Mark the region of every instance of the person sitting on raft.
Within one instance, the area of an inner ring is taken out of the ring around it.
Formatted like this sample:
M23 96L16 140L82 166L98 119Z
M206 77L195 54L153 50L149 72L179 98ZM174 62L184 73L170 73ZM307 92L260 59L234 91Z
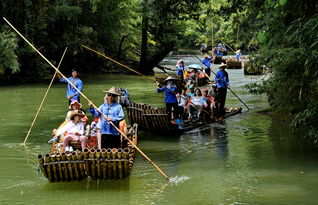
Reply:
M69 121L70 119L70 117L73 112L73 111L78 110L80 110L86 114L86 112L82 109L81 109L82 107L81 102L80 104L77 100L73 100L70 104L69 106L69 110L66 115L65 121Z
M70 121L65 124L61 127L59 128L55 134L55 138L61 135L66 132L67 133L63 140L63 150L66 151L70 151L68 147L69 142L73 140L82 142L81 143L82 152L86 147L86 138L84 134L85 129L85 124L81 119L85 117L85 113L80 110L75 110L71 115L70 117Z
M204 89L203 94L203 96L206 100L206 102L208 106L207 108L208 112L212 114L213 116L213 112L216 108L214 101L214 97L213 96L209 94L209 90L208 89Z
M190 89L186 92L187 96L191 97L195 96L194 86L192 83L191 86L190 84L188 88Z
M89 110L94 117L101 117L96 126L97 128L97 140L99 149L104 148L121 148L121 142L120 133L116 129L110 122L112 122L119 130L119 125L120 121L122 121L124 117L124 113L121 105L117 103L115 99L120 95L115 87L111 87L108 91L103 91L107 93L104 99L104 103L98 109L106 116L106 120L103 115L94 108L93 107L93 103L89 101L89 106L90 106Z
M186 92L185 90L182 90L182 94L177 94L178 106L178 116L177 118L179 119L183 119L185 112L188 99L188 95L187 97Z
M191 97L191 102L189 104L189 109L188 107L189 115L189 119L196 118L196 117L200 117L201 111L204 108L202 107L207 107L206 99L202 96L201 90L198 87L195 91L195 96L193 97Z

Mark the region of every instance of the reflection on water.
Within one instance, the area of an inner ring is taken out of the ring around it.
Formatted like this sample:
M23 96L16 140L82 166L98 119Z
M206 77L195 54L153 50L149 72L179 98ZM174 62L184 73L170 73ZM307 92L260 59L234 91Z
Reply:
M215 123L207 125L204 127L198 128L194 130L184 133L180 138L180 142L182 145L184 150L182 151L188 153L192 152L196 150L207 149L214 150L215 154L219 159L223 159L227 158L229 153L228 146L228 133L226 125L226 121L222 121L222 122Z

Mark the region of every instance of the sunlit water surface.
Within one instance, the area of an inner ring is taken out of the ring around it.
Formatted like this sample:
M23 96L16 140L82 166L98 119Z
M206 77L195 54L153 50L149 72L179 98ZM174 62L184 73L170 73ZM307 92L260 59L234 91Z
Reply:
M80 182L62 183L51 183L38 172L36 158L37 154L49 152L48 140L52 129L56 127L64 118L67 111L67 102L65 98L65 85L57 82L53 85L37 121L28 140L27 147L21 146L47 87L45 84L12 86L0 88L0 107L1 111L0 122L0 204L60 204L202 204L317 204L318 170L317 151L302 140L302 133L292 134L288 125L282 122L276 121L265 115L258 114L257 111L268 107L266 97L249 94L244 88L247 83L257 81L262 77L244 76L243 70L228 70L232 90L250 107L249 112L232 93L228 93L227 106L243 107L243 113L232 117L222 122L208 125L202 128L196 129L179 136L170 134L162 135L145 132L139 132L139 146L171 179L170 183L147 161L139 154L130 177L123 180L113 180L97 181L86 179ZM96 105L100 105L104 94L101 90L106 90L112 86L127 87L133 100L151 104L155 106L163 106L164 95L155 93L155 84L140 76L124 75L101 75L97 76L82 76L84 83L84 92ZM176 55L165 59L162 64L173 68L178 59L183 58L187 65L198 62L196 58L190 55ZM82 97L83 106L87 110L87 104ZM212 70L217 71L215 65Z

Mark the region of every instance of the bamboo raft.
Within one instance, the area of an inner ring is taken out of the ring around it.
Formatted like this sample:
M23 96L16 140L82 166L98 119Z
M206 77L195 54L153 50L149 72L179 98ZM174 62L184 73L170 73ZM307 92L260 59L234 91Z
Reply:
M210 123L217 122L209 116L205 121L195 120L184 120L183 125L184 129L178 129L178 125L174 124L169 121L167 113L165 108L153 108L149 105L135 102L131 102L131 103L127 109L127 113L130 123L138 123L140 129L143 130L159 132L163 133L167 133L184 132L204 125ZM226 113L224 118L226 118L241 112L242 108L226 108Z
M227 66L227 69L241 69L242 67L242 62L241 60L237 60L233 58L228 58L226 62Z
M123 148L111 148L93 149L95 148L88 149L84 149L84 152L79 151L67 152L61 152L55 151L50 154L38 155L38 159L39 167L43 175L51 182L62 182L79 181L87 177L91 177L93 179L121 179L130 175L135 160L136 150L127 140L123 139ZM137 138L138 124L134 124L133 127L128 128L127 136L136 146L137 142Z
M223 61L222 56L216 55L215 54L213 61L214 64L221 64L222 61L223 63L222 59Z

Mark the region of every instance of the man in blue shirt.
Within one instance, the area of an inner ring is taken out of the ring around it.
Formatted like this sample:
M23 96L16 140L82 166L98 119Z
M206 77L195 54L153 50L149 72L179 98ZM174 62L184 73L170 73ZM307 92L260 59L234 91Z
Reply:
M73 86L69 84L66 79L62 77L58 72L57 74L60 80L60 82L63 82L68 83L67 88L66 95L69 101L69 105L73 100L78 100L76 101L80 102L80 94ZM83 86L83 82L79 79L79 74L76 69L73 69L72 72L72 77L68 78L68 79L78 90L82 91Z
M211 71L211 64L212 56L209 57L208 55L205 55L203 60L201 61L202 65L204 68L205 73L210 77Z
M218 95L219 102L217 106L218 114L219 115L224 118L225 112L224 108L225 104L227 92L227 88L230 86L228 73L224 70L227 66L227 64L222 63L219 68L220 70L217 72L214 80L217 85Z
M239 60L240 60L242 55L241 50L237 50L236 52L235 50L236 55L236 59Z
M120 148L121 144L120 133L116 130L114 126L110 124L110 120L119 130L119 123L124 117L124 113L121 105L117 103L115 99L120 95L115 87L111 87L108 91L103 91L107 93L104 99L106 101L98 109L106 116L106 120L102 114L92 107L92 102L88 102L90 107L89 110L94 117L101 117L96 126L97 128L97 134L98 146L101 150L101 148Z

